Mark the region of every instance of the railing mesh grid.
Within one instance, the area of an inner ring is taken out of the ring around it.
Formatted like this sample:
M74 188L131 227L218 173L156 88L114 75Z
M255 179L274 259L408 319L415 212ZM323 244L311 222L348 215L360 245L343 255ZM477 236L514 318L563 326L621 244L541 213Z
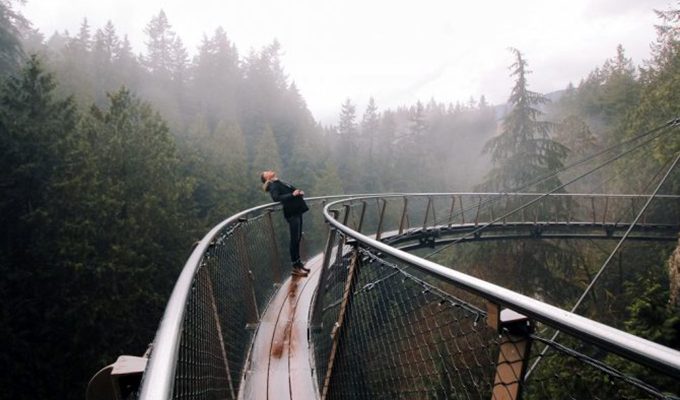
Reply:
M488 326L484 308L488 300L454 286L450 283L424 273L405 262L385 255L361 242L337 234L332 261L320 290L323 290L322 324L312 336L315 348L318 384L327 399L411 398L482 399L509 398L510 386L521 383L524 399L554 398L559 399L677 399L677 383L657 371L614 355L574 337L553 342L533 333L528 341L530 351L523 368L532 363L545 343L553 349L527 383L523 383L519 370L509 377L500 378L500 365L513 363L499 356L501 342L517 347L515 354L520 352L520 340L508 333L500 334ZM558 233L571 224L580 224L582 230L592 224L592 233L612 225L621 231L637 212L642 203L640 198L582 196L545 198L503 219L497 218L531 200L538 199L538 195L512 196L459 195L412 198L408 196L365 200L369 202L361 231L369 235L380 227L383 234L393 235L402 226L407 244L409 235L420 234L423 225L471 224L476 227L495 220L497 225L516 224L517 228L504 230L518 236L527 231L522 224L532 223L545 233ZM660 198L648 212L644 222L653 230L664 224L677 224L677 198ZM362 207L356 199L337 206L337 221L347 221L347 226L356 230ZM353 285L347 285L352 255L359 250L361 263L356 270ZM341 257L337 250L341 243L347 243ZM344 316L339 312L343 304L347 308ZM650 235L645 228L639 231L640 235ZM587 355L586 348L595 349L594 354ZM351 287L349 295L343 291Z
M290 272L287 226L279 208L275 206L244 217L224 227L213 239L203 256L193 279L185 308L174 379L173 399L215 399L236 398L247 363L246 356L259 318L276 288L276 267L280 272L280 279L286 279ZM318 214L306 220L304 227L306 237L324 237L327 229L319 220L322 201L310 201L311 214ZM321 250L319 240L306 240L304 244L306 253L318 254Z
M318 389L330 399L408 398L413 399L494 399L500 348L505 337L487 325L487 300L413 266L406 261L382 254L367 244L335 231L328 265L319 286L320 306L312 317L311 336ZM179 399L220 399L236 397L247 366L247 354L256 323L275 289L278 278L285 280L290 271L287 227L277 206L263 209L233 221L215 235L196 268L186 302L175 369L173 397ZM624 226L642 205L641 198L572 196L545 198L503 219L498 218L539 195L509 195L450 194L417 196L403 195L351 200L335 206L338 220L372 237L378 230L385 238L403 229L403 244L422 239L422 230L433 233L450 225L478 227L495 220L495 225L519 224L505 231L517 236L526 230L520 224L535 223L546 233L572 223L591 224L600 231L606 222ZM617 358L572 337L554 342L534 333L529 361L533 361L545 343L552 349L523 387L525 399L566 398L678 399L678 383L669 378L659 378L642 364L629 368ZM313 201L305 218L303 256L308 258L321 252L329 229L319 216L325 201ZM665 235L660 226L680 223L677 198L658 198L642 222L651 228L650 235Z
M474 306L440 290L404 270L405 266L377 257L366 250L359 254L362 260L348 313L338 339L339 343L328 398L337 399L411 398L489 399L491 391L497 348L496 334L485 323L485 313Z

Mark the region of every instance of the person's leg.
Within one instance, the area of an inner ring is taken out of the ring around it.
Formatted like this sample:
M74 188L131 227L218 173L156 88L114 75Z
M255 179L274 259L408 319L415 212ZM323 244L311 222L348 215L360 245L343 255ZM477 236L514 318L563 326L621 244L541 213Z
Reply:
M300 241L302 233L302 215L295 215L287 219L290 230L290 245L289 249L292 263L292 275L297 276L307 276L308 272L303 266L300 257Z
M299 238L298 249L298 254L300 254L300 249L302 245L303 233L303 214L300 214L300 229L299 234L300 232ZM311 270L305 266L301 259L300 260L300 264L302 269L306 272L310 272ZM305 254L302 254L302 256L306 256L306 252Z
M289 250L291 258L292 263L300 262L300 256L299 249L300 241L302 233L302 215L295 215L288 218L288 222L290 231L290 237Z

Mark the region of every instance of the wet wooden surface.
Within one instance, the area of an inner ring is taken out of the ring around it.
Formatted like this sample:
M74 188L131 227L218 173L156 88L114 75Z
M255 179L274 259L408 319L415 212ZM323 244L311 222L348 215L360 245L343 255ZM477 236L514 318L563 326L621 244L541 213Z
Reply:
M312 270L308 277L291 277L284 282L270 303L262 318L256 333L251 356L251 361L239 394L240 399L278 400L283 399L317 399L318 395L312 372L308 334L309 314L312 307L313 295L319 280L322 254L310 259L306 266Z

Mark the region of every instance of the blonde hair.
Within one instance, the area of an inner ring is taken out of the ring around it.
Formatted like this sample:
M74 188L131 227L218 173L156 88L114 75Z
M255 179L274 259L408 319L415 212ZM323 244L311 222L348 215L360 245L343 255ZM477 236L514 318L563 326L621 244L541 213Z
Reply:
M268 192L269 190L269 186L271 182L271 181L266 179L265 177L265 173L269 171L267 170L260 172L260 179L262 183L263 183L262 188L264 192Z

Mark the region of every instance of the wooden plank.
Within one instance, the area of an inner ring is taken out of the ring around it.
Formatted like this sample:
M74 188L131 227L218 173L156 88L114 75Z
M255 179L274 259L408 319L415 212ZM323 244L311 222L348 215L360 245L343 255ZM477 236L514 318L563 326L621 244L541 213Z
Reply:
M309 320L314 294L320 278L322 258L321 254L308 261L307 266L311 271L307 278L292 277L286 280L274 296L263 315L256 334L251 356L250 365L239 393L239 399L319 399L318 390L312 374L313 368L311 364L311 350L308 336Z
M318 398L318 390L312 374L313 370L311 363L311 345L308 334L309 330L310 313L313 305L312 302L321 275L322 261L322 257L319 256L309 261L307 265L311 270L310 274L300 292L298 299L298 304L293 319L293 323L291 333L289 357L289 374L291 394L291 399L314 399Z
M302 279L306 278L293 276L287 280L288 284L286 288L281 288L278 295L283 294L285 299L279 311L271 346L271 350L269 358L268 379L267 394L268 392L268 399L289 399L290 395L288 359L288 353L290 334L292 327L292 316L296 303L297 291Z
M251 353L248 367L239 395L239 399L267 399L267 392L269 369L269 360L271 351L272 339L274 336L276 323L278 319L281 308L286 300L285 293L290 282L286 281L272 299L268 306L266 311L262 317L255 335L255 339Z

